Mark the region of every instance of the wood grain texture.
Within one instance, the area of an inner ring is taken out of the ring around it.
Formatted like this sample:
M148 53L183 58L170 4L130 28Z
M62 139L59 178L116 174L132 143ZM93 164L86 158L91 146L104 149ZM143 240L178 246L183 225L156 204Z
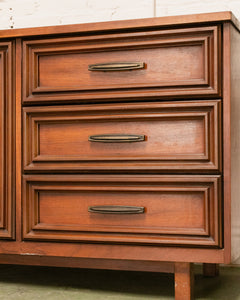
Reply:
M220 26L198 28L163 30L148 32L141 32L114 34L72 38L62 38L49 40L27 41L23 42L23 102L28 103L85 101L89 102L96 101L116 101L120 99L153 98L159 97L178 98L202 96L212 97L221 95L220 77L221 69L218 49L221 41ZM100 72L89 71L88 66L92 64L101 63L135 62L136 60L145 63L144 69L128 71Z
M72 266L75 262L80 268L89 265L93 267L119 269L176 271L176 299L191 299L191 263L227 263L239 257L239 156L239 68L239 32L231 25L231 13L216 14L214 22L211 15L190 17L172 18L172 26L167 24L171 19L152 20L103 24L84 25L23 31L27 35L17 39L16 75L14 69L14 43L4 41L0 44L3 54L0 58L0 81L3 87L0 99L4 105L12 105L14 89L10 89L10 79L16 80L16 142L17 192L16 219L17 228L16 241L0 240L0 263L4 259L3 254L13 255L5 258L10 263L17 262L33 264L46 264ZM89 64L106 62L107 57L112 63L128 59L146 62L145 69L119 72L85 72ZM134 206L144 207L144 213L132 215L102 215L88 212L88 207L97 205ZM145 135L142 142L117 144L89 142L89 136L99 134L132 134ZM14 149L14 109L10 106L5 106L2 111L3 137L10 140L8 149ZM10 168L11 162L5 143L1 155L7 157L5 165ZM15 174L13 167L3 178L8 180ZM69 29L69 35L56 35L56 31ZM6 73L5 66L10 56L13 62ZM45 36L26 36L44 32ZM205 272L210 273L209 265L205 265ZM11 101L6 103L5 95L9 96ZM23 112L23 123L21 123L21 107ZM175 26L180 19L183 24ZM10 43L12 51L6 48ZM78 28L80 32L72 34Z
M221 246L221 206L221 197L219 193L220 185L219 176L193 176L189 177L183 176L176 177L170 176L131 176L93 176L89 175L63 176L24 176L23 205L23 237L27 240L35 239L40 240L61 240L102 242L112 242L150 244L165 244ZM88 207L95 205L114 205L141 206L145 208L145 213L138 215L104 215L92 214L88 212Z
M175 300L193 300L194 298L194 282L193 265L190 263L175 263Z
M23 142L24 171L53 172L65 171L74 172L84 170L90 171L111 170L146 171L178 172L187 171L192 172L221 171L221 155L219 126L221 121L221 104L219 100L212 101L208 101L151 103L116 105L75 106L49 107L32 107L23 109ZM89 136L98 134L140 134L145 136L145 140L141 142L129 143L95 143L89 141Z
M31 241L17 242L3 240L0 244L0 254L16 254L36 257L39 256L49 256L66 257L108 259L143 261L181 262L210 263L224 263L224 249L205 248L195 247L194 252L192 247L167 246L161 247L157 246L137 245L110 244L94 243L93 244L87 243L52 242L48 241L47 242Z
M226 263L237 261L240 256L239 219L239 213L240 209L239 202L239 182L240 162L239 158L240 154L239 135L239 119L240 107L238 102L239 96L239 91L238 87L240 80L239 74L240 68L240 64L238 52L240 44L239 33L233 28L229 24L225 24L224 27L224 66L225 64L224 88L223 107L224 113L223 122L224 120L223 129L224 165L224 220L224 230L226 255L225 259Z
M223 83L223 150L224 154L223 161L223 172L224 170L223 179L223 186L224 208L224 237L225 259L226 264L231 262L231 162L231 99L231 49L230 47L231 39L230 35L231 27L229 24L224 24L223 29L223 66L224 70Z
M22 212L21 214L22 208L21 206L22 202L21 197L22 171L22 109L21 100L22 94L21 96L22 88L22 41L19 37L16 40L16 83L15 81L16 87L16 125L15 123L16 129L16 241L22 241L22 221L21 216L22 218Z
M239 33L231 26L230 38L231 36L231 101L231 235L232 239L231 244L231 261L233 262L237 261L240 257L240 220L239 216L240 210L240 189L239 185L240 165L240 121L239 123L240 115L240 104L239 102L240 92L238 87L240 83L240 56L239 58L240 40Z
M14 42L2 42L0 45L0 129L0 202L0 238L10 239L14 239L15 235L15 230L14 226L15 222L15 213L14 209L15 205L15 164L14 166L15 158L15 119L14 90L14 57L13 55L15 50Z
M69 257L63 257L47 256L37 255L37 256L24 254L20 255L12 254L8 255L3 253L0 257L0 263L3 264L31 265L36 266L43 266L62 267L75 268L98 269L122 270L131 271L157 272L170 273L174 273L174 263L169 262L149 261L122 260L98 259L77 258Z

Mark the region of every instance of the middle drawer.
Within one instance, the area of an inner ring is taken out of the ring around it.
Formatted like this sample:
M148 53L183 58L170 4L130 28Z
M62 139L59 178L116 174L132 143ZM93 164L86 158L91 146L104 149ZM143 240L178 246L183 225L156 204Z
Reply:
M24 171L52 172L65 171L125 171L175 171L183 171L196 172L210 170L215 171L221 171L220 127L221 121L221 101L216 99L211 101L188 101L176 102L128 104L121 105L119 104L68 106L42 107L31 107L23 108L23 148L23 156Z

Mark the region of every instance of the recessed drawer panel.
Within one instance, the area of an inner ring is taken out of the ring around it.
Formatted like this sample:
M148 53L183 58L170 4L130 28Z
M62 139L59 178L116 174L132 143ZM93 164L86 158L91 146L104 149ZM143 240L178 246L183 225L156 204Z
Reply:
M87 175L65 176L61 175L51 176L42 176L24 176L23 199L23 238L28 240L85 241L94 242L160 244L177 244L207 246L221 246L221 210L220 187L220 176L151 176L137 176L105 175L95 176Z
M209 27L153 31L145 32L135 32L79 37L23 41L23 66L24 70L23 85L23 102L38 102L81 101L106 100L114 101L121 99L135 99L141 97L157 98L162 97L197 97L198 95L219 96L220 92L221 69L220 65L220 28L216 26Z
M219 126L221 120L220 111L221 102L217 100L209 101L154 103L149 104L145 103L140 104L85 106L33 107L24 109L24 171L37 171L52 172L56 171L103 170L107 171L120 170L133 170L191 171L220 170L221 153L219 141L220 137Z

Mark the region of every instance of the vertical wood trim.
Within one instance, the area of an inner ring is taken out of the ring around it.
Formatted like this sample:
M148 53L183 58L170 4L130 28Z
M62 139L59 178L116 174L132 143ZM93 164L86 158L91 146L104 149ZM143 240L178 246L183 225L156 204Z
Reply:
M194 299L194 281L193 264L191 263L177 263L179 262L175 263L175 300L190 300Z
M9 93L6 98L9 103L6 103L7 111L6 110L7 124L6 132L7 138L6 158L7 168L7 187L6 185L7 190L6 194L8 199L10 199L8 209L10 213L9 222L10 224L8 225L10 229L12 239L15 239L16 225L15 215L16 196L15 198L16 192L16 186L15 182L16 182L15 176L16 176L15 160L16 146L15 139L16 135L15 126L15 70L15 52L16 46L13 40L10 47L11 51L10 50L11 56L11 64L9 61L8 72L8 78L7 80L8 84L7 93Z
M224 247L225 251L224 256L225 263L231 263L231 162L231 120L231 102L230 104L231 96L231 43L230 30L231 24L229 23L224 23L223 26L223 155L224 159L223 164L223 186L224 208Z
M0 118L1 136L1 154L0 152L1 166L0 175L1 179L0 186L1 198L0 209L1 213L0 222L0 239L15 239L15 108L14 104L15 102L14 98L15 90L14 82L15 74L15 44L13 40L8 42L0 43L1 51L1 71L2 77L0 90L1 114Z
M238 31L232 26L230 31L231 35L231 262L237 261L240 256L240 193L239 179L240 169L240 124L239 120L240 112L240 100L239 102L240 94L239 86L240 84L240 58L239 54L240 44L240 36Z
M21 138L22 134L21 129L22 128L21 123L21 95L22 85L21 81L22 65L22 43L21 38L17 38L16 41L16 238L17 242L22 240L21 234L22 236L21 229L22 228L21 221L21 168L22 170L21 161L22 150L21 145Z

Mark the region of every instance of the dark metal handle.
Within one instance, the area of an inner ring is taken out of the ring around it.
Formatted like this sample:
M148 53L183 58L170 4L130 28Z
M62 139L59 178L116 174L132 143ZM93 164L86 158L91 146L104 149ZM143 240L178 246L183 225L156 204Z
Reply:
M96 142L111 143L121 143L134 142L138 142L145 141L145 135L139 135L121 134L104 134L100 135L95 135L89 136L88 140L92 142Z
M105 205L107 206L90 206L88 209L88 211L92 213L109 214L140 214L145 212L145 208L144 207L130 206L111 206Z
M109 63L106 63L92 64L88 66L88 70L91 71L122 71L129 70L142 69L145 67L145 63L143 62L113 62Z

